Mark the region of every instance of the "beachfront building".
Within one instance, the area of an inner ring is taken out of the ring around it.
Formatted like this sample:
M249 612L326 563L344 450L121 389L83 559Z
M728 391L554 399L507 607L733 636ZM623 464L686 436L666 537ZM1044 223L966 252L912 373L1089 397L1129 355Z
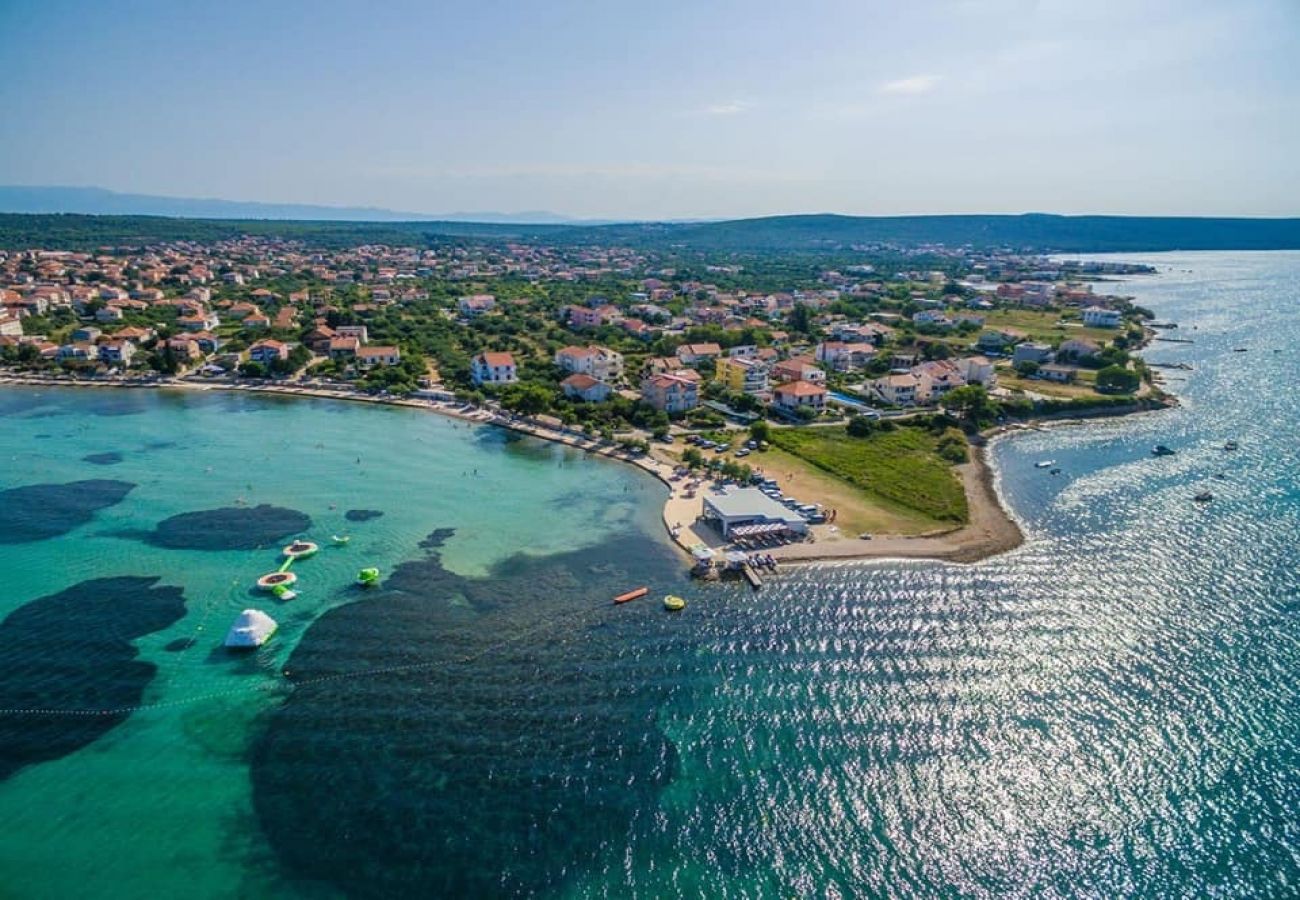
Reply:
M1012 360L1015 365L1024 362L1031 362L1041 364L1051 361L1053 353L1052 349L1049 345L1038 343L1025 342L1017 345L1014 351Z
M674 374L660 374L649 377L642 384L642 399L656 409L671 414L683 413L699 405L699 392L698 377L689 377L692 373L679 372Z
M1096 306L1089 306L1082 311L1083 322L1085 326L1103 328L1114 328L1119 326L1121 321L1121 313L1117 310Z
M561 389L566 398L581 400L585 402L602 402L608 399L613 390L612 386L587 374L578 372L570 375L561 382Z
M716 377L730 392L754 395L766 394L769 386L767 365L756 358L741 356L720 358L717 363Z
M491 385L510 384L518 381L517 367L513 355L508 352L489 352L481 353L473 357L471 365L471 378L476 385Z
M289 345L280 341L268 339L253 344L249 349L249 357L251 361L267 364L280 360L287 360L289 356Z
M784 410L791 411L808 408L818 414L825 409L828 392L824 386L804 381L795 381L778 386L773 392L773 398L776 406Z
M128 365L135 354L136 349L134 344L128 340L116 339L111 339L99 344L99 359L106 363Z
M978 355L974 356L961 358L954 361L967 383L981 385L987 388L993 388L996 384L996 376L995 369L991 361L983 356Z
M703 518L719 531L724 538L751 536L760 534L781 533L806 534L809 525L804 517L768 496L756 488L732 488L721 492L706 494L703 499Z
M377 365L388 366L394 366L399 364L401 360L401 355L398 347L377 345L360 347L356 350L355 355L358 365L364 368L372 367Z
M560 368L569 373L581 373L602 381L614 381L622 376L624 362L622 354L604 347L591 345L586 347L567 346L556 352L554 362Z

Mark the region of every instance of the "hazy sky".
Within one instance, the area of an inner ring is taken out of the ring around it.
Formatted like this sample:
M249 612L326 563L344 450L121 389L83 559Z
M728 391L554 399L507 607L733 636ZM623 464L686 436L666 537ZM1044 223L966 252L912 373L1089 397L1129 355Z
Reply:
M180 196L378 206L422 212L547 210L584 217L711 217L823 211L863 214L1042 211L1080 213L1300 215L1300 0L1079 0L1052 2L1005 0L781 0L615 0L290 2L286 0L83 2L0 0L0 183L79 185Z

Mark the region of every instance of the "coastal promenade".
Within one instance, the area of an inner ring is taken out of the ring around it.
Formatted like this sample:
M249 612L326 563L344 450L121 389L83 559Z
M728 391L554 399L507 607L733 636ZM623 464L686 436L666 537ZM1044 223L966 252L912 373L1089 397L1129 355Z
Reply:
M726 544L711 528L699 523L707 481L693 487L690 478L677 476L675 466L650 454L635 454L620 445L540 421L462 402L375 395L348 388L285 384L159 379L71 379L0 372L0 385L134 389L170 389L202 392L215 390L292 397L306 397L420 409L474 424L493 425L636 466L661 481L670 491L662 511L662 520L668 535L687 559L691 548L700 544L716 549ZM973 447L972 461L955 468L964 482L971 518L969 523L956 529L915 536L880 535L867 539L842 533L834 525L817 525L810 528L810 539L770 550L773 556L785 562L810 562L828 560L914 558L970 563L1013 549L1023 542L1022 530L1000 502L982 442Z

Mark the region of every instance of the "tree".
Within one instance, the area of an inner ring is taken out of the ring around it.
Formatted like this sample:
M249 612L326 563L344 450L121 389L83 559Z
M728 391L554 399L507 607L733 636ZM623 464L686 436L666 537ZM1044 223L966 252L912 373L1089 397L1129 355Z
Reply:
M984 386L972 384L950 390L943 398L943 406L962 415L969 423L976 424L990 417L995 409Z
M875 424L869 417L858 415L854 415L849 421L846 428L847 433L851 436L858 437L867 437L873 434L876 430Z
M551 408L553 401L553 394L540 384L517 384L509 386L502 395L501 402L503 407L523 415L530 416L541 414Z
M788 326L791 330L802 334L806 334L810 333L811 327L811 312L808 306L802 303L796 303L791 311L788 320Z
M1023 360L1015 364L1015 368L1018 374L1024 377L1031 377L1037 374L1040 369L1040 364L1032 360Z
M689 447L683 452L682 459L683 463L690 468L694 469L702 465L704 461L701 453L696 447Z
M769 441L771 429L767 421L761 419L752 423L749 428L750 437L754 440L760 442Z
M1137 374L1124 367L1117 365L1109 365L1099 371L1096 378L1096 386L1099 391L1121 393L1131 393L1139 387L1140 380Z

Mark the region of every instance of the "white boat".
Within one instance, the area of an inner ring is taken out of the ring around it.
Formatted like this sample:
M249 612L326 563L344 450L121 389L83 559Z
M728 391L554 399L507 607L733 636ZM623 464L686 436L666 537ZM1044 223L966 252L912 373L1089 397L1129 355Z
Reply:
M1035 467L1042 469L1051 467L1055 465L1055 460L1043 460L1035 463Z
M262 646L277 630L278 624L268 615L256 609L245 609L230 627L224 642L224 646L231 649L250 649Z

